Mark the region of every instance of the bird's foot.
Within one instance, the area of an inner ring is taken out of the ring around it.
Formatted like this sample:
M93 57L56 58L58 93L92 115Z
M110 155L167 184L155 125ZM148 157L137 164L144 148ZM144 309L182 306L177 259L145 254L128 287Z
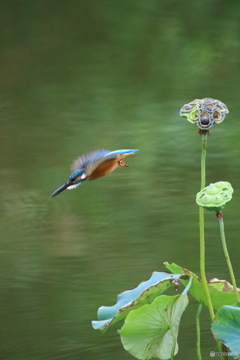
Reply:
M117 162L119 163L118 164L121 166L125 166L128 167L129 165L125 163L121 160Z

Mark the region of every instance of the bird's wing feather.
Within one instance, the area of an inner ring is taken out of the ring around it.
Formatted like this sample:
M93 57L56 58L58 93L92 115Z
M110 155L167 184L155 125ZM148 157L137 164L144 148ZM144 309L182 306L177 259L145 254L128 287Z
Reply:
M111 151L107 153L102 157L95 159L87 164L84 171L85 175L88 176L90 175L97 170L101 168L106 166L113 169L117 166L117 162L121 160L130 155L134 155L138 150L126 149L122 150ZM112 160L116 160L113 163ZM106 164L109 163L109 165Z
M116 160L116 164L117 163L118 155L116 154L109 154L109 153L97 159L95 159L86 164L86 166L84 172L87 177L90 175L99 167L101 168L101 164L102 165L112 160Z
M84 173L86 177L93 173L97 168L99 166L108 161L116 159L116 161L119 161L123 159L127 156L135 154L139 150L135 149L128 149L118 150L112 151L104 149L101 149L81 156L74 161L71 167L72 171L74 171L78 169L84 168Z
M107 155L115 154L125 156L121 158L123 158L129 155L133 155L139 151L138 149L120 149L122 150L117 150L109 152Z
M100 149L81 156L74 160L71 166L71 170L74 171L80 169L85 168L87 164L93 161L97 161L110 152L110 150L102 149Z

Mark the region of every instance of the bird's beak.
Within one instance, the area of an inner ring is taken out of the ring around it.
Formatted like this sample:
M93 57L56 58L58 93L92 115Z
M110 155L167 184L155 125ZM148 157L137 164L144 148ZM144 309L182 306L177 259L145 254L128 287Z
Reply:
M54 197L63 191L68 188L69 185L66 183L64 183L64 184L54 191L50 196L52 198Z

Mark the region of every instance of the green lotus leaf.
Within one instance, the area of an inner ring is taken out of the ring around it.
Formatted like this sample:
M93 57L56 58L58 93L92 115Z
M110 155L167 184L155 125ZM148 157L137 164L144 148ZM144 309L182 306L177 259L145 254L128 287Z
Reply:
M170 287L173 286L176 281L182 278L188 279L188 275L178 274L172 274L165 272L153 272L150 279L146 281L140 283L136 288L129 290L123 292L118 295L116 304L112 306L103 306L98 309L97 321L92 321L92 325L94 329L98 329L104 331L106 331L110 326L119 321L127 316L129 312L142 306L143 305L151 303L155 298L165 291Z
M231 305L235 304L236 300L236 296L234 292L233 286L226 281L217 279L212 279L207 284L213 307L213 308L217 310L224 305ZM205 293L203 287L201 279L194 273L174 263L170 264L166 262L164 263L166 267L169 271L176 272L188 275L192 278L192 284L189 290L190 294L199 302L207 306L207 302L205 297ZM183 279L180 280L186 287L188 282Z
M212 331L215 339L220 341L234 352L238 353L240 353L240 303L238 303L237 306L222 306L216 313L214 322L212 324Z
M178 351L178 347L177 340L180 320L183 313L188 304L188 299L187 295L180 295L172 296L162 295L154 300L151 304L142 306L142 307L129 313L122 328L118 331L121 337L122 343L125 349L134 356L139 359L145 360L153 358L156 359L171 359Z

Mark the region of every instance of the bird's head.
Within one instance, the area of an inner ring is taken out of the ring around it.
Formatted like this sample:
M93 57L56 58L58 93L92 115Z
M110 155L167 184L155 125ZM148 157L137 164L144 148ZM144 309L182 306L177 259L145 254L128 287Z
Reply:
M68 178L65 183L53 192L50 196L51 198L57 195L66 189L71 189L75 188L83 182L86 178L86 176L83 169L79 169L75 171L68 177Z

